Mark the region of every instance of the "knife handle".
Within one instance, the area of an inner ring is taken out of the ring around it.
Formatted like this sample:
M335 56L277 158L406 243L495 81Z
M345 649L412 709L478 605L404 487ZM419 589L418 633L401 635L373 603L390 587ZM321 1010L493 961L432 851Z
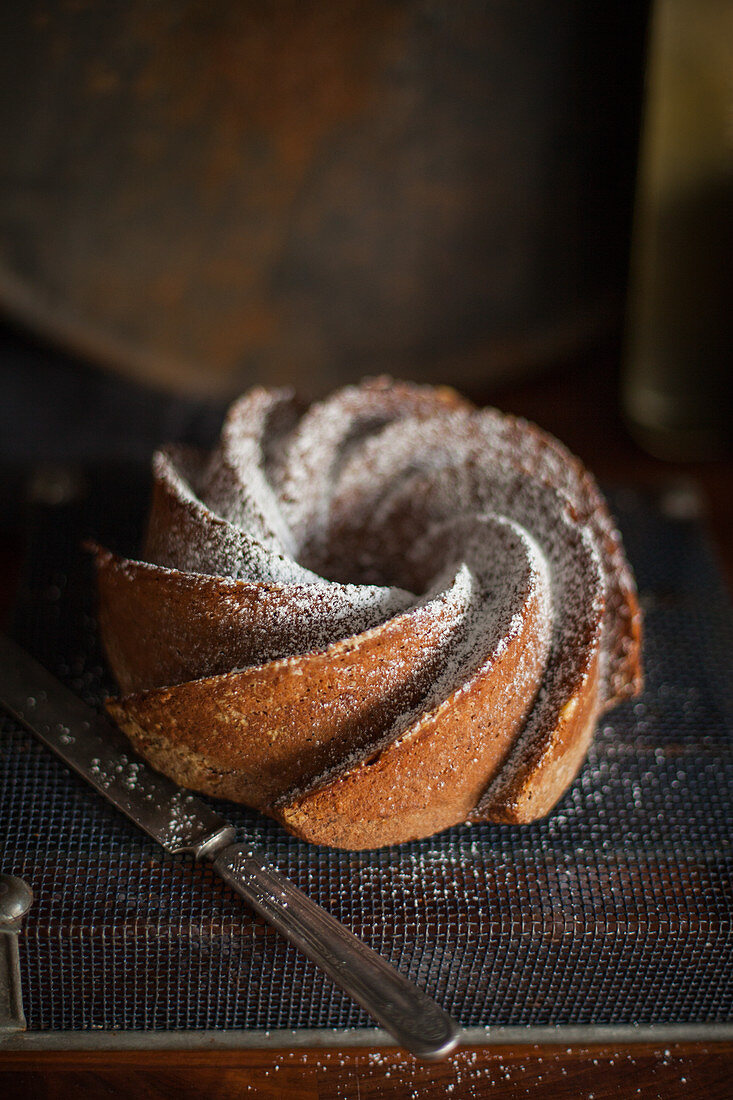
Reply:
M262 864L247 847L232 845L223 850L213 861L214 870L260 915L329 975L337 985L362 1006L402 1046L420 1058L435 1060L446 1056L458 1044L459 1030L455 1021L429 997L277 871Z
M26 1021L23 1013L18 938L22 921L33 901L33 895L30 888L23 880L13 876L0 874L0 1033L26 1029Z

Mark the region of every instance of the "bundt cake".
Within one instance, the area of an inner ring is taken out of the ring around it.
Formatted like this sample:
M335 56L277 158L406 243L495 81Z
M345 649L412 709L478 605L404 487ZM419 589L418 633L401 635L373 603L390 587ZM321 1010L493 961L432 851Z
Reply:
M616 530L592 477L564 447L537 427L491 409L476 409L451 390L376 379L346 388L304 410L289 391L257 388L233 404L212 454L171 446L155 454L152 503L143 561L131 561L97 548L100 630L122 696L108 702L109 711L143 757L183 786L257 807L309 842L356 849L403 842L464 822L527 823L549 812L580 769L600 711L640 689L640 618L633 580Z

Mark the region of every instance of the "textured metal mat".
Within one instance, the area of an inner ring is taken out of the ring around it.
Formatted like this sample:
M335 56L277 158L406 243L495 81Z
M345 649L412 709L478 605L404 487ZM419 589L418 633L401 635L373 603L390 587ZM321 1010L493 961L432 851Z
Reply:
M639 582L646 613L646 694L605 718L579 778L548 820L528 827L481 826L454 828L434 838L376 852L346 853L304 845L261 816L219 803L241 833L260 843L284 872L439 1000L464 1026L681 1024L731 1021L733 1004L731 808L733 804L733 617L705 536L695 520L666 518L649 499L623 492L613 502ZM206 868L164 854L9 719L2 719L0 739L0 869L27 879L37 897L20 942L26 1016L31 1029L299 1029L363 1027L371 1021L326 978L243 906ZM78 545L84 536L98 536L124 552L132 552L147 500L143 484L130 472L87 480L81 496L40 484L31 513L28 567L14 634L88 701L97 702L110 688L95 639L89 564Z

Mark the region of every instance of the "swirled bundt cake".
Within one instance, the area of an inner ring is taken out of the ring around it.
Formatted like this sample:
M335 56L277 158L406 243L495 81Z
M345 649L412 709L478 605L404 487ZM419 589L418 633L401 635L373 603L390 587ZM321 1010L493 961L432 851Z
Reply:
M548 812L578 773L600 712L640 687L640 618L634 585L614 523L591 476L562 445L529 423L469 404L452 391L377 379L347 388L303 411L289 391L255 389L233 404L217 447L209 456L178 447L163 448L154 458L154 489L143 562L97 550L101 636L122 694L107 705L140 754L182 785L259 808L308 841L348 848L372 847L422 837L463 821L528 822Z

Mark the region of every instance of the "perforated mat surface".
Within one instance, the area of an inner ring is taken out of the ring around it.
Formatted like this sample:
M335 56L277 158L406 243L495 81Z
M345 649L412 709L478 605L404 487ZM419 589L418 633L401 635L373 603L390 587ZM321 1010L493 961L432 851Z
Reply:
M665 518L650 500L625 492L612 499L638 579L646 615L645 695L605 717L579 779L547 820L529 827L480 826L455 828L432 839L374 852L346 853L304 845L263 817L228 804L217 804L244 836L262 845L281 870L440 1001L464 1025L624 1024L730 1021L733 997L731 846L733 702L733 619L713 557L696 521ZM20 943L25 1010L31 1029L311 1028L369 1026L370 1020L320 972L244 907L206 868L166 855L14 723L3 716L0 737L0 869L27 879L36 897ZM112 689L103 670L91 610L91 578L79 541L92 534L126 553L132 551L147 499L129 475L89 484L81 499L33 507L26 578L16 619L15 637L90 702Z

